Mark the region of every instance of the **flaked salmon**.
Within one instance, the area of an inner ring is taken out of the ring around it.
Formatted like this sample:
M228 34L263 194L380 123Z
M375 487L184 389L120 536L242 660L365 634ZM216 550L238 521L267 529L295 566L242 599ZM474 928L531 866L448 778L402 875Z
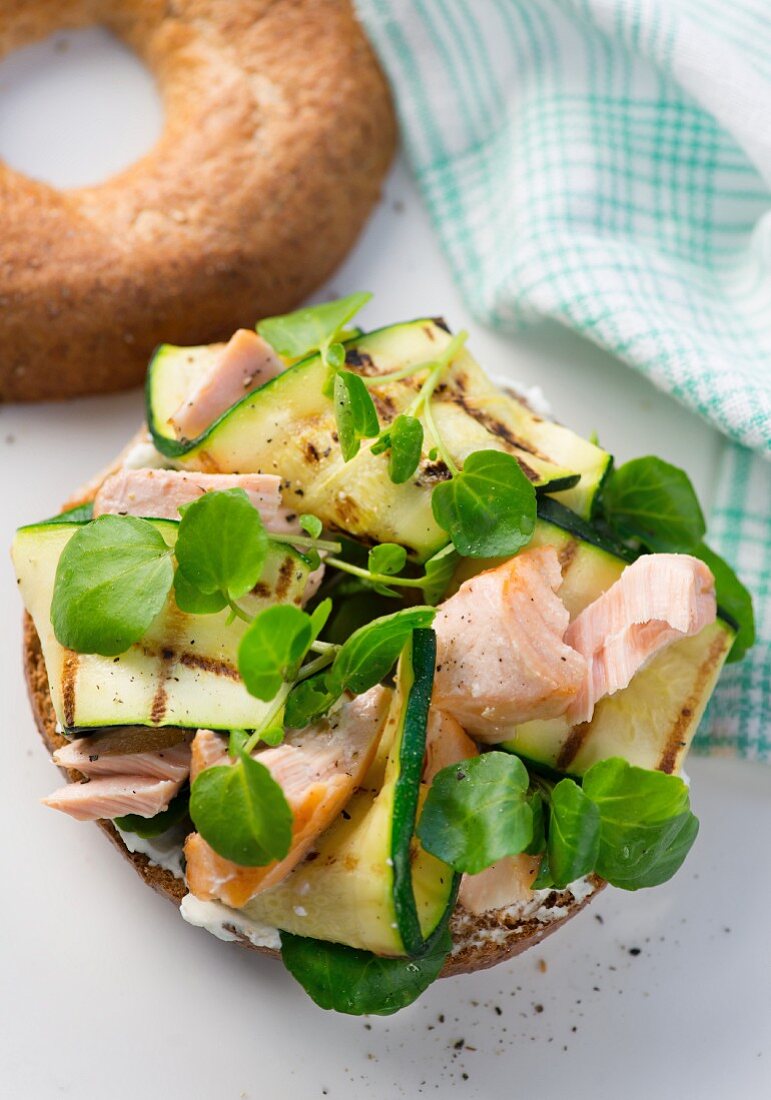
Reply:
M426 749L422 777L423 781L430 784L437 773L444 768L461 761L477 756L479 751L474 741L468 737L460 724L450 715L435 706L431 706L426 730Z
M161 469L122 469L109 476L101 485L95 496L93 504L95 517L106 513L151 518L180 519L179 509L208 492L240 488L244 490L269 530L283 531L287 529L286 513L281 504L281 478L275 475L263 474L211 474Z
M577 617L567 630L566 640L587 662L587 672L580 690L566 713L573 724L589 721L598 700L628 686L633 677L652 657L674 641L696 634L716 619L716 603L713 574L704 563L689 555L660 553L642 556L626 568L619 579Z
M191 893L202 900L220 900L235 908L241 907L257 894L280 882L307 854L318 836L339 814L363 778L372 760L385 724L391 690L378 685L364 694L346 702L330 717L302 730L289 730L282 744L274 748L262 747L253 756L267 768L283 790L294 816L293 837L290 852L285 858L262 867L243 867L219 856L198 833L190 834L185 844L187 882ZM224 739L208 731L199 731L193 743L192 768L194 777L204 767L229 762Z
M87 776L139 776L183 782L188 776L190 768L191 746L186 740L176 745L154 751L134 753L101 753L95 750L93 741L86 737L69 743L53 752L53 760L58 766L77 770Z
M437 639L437 663L433 694L433 704L454 716L468 732L481 741L494 743L504 739L513 726L531 719L555 717L564 713L582 685L586 672L585 658L564 641L570 615L556 593L562 579L558 556L553 546L526 550L502 565L470 579L440 607L434 623Z
M149 818L166 809L172 799L180 790L183 780L163 779L145 775L119 775L96 778L83 783L69 783L42 800L45 805L61 811L78 820L85 821L113 818L129 814Z
M244 396L282 372L285 366L267 342L253 330L239 329L222 350L208 371L168 420L179 439L195 439L226 411Z
M522 854L500 860L475 875L463 875L458 897L462 906L472 914L480 915L494 909L505 908L530 899L532 895L532 884L538 872L541 857Z

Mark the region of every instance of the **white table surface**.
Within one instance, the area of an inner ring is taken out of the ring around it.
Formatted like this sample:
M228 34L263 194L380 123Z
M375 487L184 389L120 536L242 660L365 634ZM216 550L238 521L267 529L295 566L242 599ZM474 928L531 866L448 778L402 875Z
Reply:
M690 760L694 802L703 829L686 867L669 885L635 895L609 889L562 932L518 960L482 974L437 983L416 1005L391 1019L344 1018L317 1010L279 966L183 924L173 907L146 888L97 831L38 805L59 779L35 734L20 674L20 607L7 557L0 565L5 630L0 638L0 676L4 750L0 781L2 915L0 947L0 1093L17 1098L263 1100L330 1096L330 1100L428 1096L495 1099L526 1096L643 1100L713 1100L771 1097L771 955L768 838L771 833L771 792L767 770L734 762ZM459 298L408 173L398 164L387 182L382 203L354 252L320 297L366 288L376 293L364 320L379 324L414 315L443 313L455 328L469 327L472 350L489 370L543 386L558 416L585 433L598 428L603 444L621 459L654 451L686 468L707 501L721 444L715 433L637 376L573 335L549 326L516 338L492 333L472 319ZM159 123L152 88L138 66L98 32L70 38L67 50L44 44L0 66L0 155L62 183L97 178L146 148ZM135 393L65 404L0 409L1 544L8 546L15 527L53 512L73 487L106 462L133 430L142 412L142 397ZM40 154L51 118L40 119L41 103L51 103L57 131L70 126L69 137ZM72 126L94 102L93 87L112 112L73 132Z

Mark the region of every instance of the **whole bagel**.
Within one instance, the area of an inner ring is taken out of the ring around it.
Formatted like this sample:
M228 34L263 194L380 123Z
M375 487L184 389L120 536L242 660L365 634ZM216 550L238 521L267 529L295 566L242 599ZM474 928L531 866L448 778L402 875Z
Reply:
M445 977L487 968L509 959L540 942L582 909L605 884L593 877L594 892L587 897L577 899L568 891L555 891L544 901L548 919L520 919L515 912L504 909L491 910L480 916L472 914L458 904L450 922L454 947L440 976ZM66 743L66 739L56 732L56 720L51 701L47 674L38 636L30 615L24 616L23 660L26 680L36 725L49 752ZM103 832L149 886L178 906L187 891L184 882L169 871L154 864L142 853L129 851L112 822L104 820L97 823ZM270 948L256 947L246 938L232 929L240 945L276 957L278 953ZM79 772L64 770L69 781L79 781Z
M350 248L376 199L395 146L395 124L387 84L347 0L6 0L0 25L0 56L57 30L101 23L114 32L144 59L156 78L165 108L165 130L153 149L131 167L99 185L63 191L21 175L0 162L0 400L39 400L118 390L141 382L151 350L161 340L189 344L215 341L263 316L290 310L332 272Z

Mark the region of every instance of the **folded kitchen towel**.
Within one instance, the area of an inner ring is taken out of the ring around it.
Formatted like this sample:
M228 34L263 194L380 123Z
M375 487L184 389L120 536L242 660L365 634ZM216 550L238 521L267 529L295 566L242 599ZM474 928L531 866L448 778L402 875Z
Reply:
M759 641L742 665L728 667L697 741L703 750L771 759L771 227L771 22L767 0L420 0L358 0L359 11L390 75L396 94L408 154L458 283L476 317L508 331L543 316L558 320L611 351L722 430L733 442L727 442L711 529L711 542L739 571L755 596Z

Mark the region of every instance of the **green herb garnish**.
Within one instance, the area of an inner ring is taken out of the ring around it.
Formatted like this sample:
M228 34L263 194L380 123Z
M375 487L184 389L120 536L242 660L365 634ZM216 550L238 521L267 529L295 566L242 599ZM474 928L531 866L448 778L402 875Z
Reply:
M326 363L334 369L338 369L344 360L344 349L341 356L339 349L331 350L344 332L345 327L355 315L372 297L371 293L359 292L334 301L300 309L285 315L264 319L257 324L257 332L284 358L296 360L318 351Z
M282 957L286 968L305 990L316 1004L323 1008L354 1015L374 1014L390 1015L412 1003L437 979L452 947L452 940L445 921L427 953L415 958L384 958L363 950L281 933Z
M363 381L358 375L346 370L340 370L335 374L333 394L338 437L344 460L348 462L359 452L361 439L378 436L379 424L375 407L368 390Z
M285 857L291 845L293 816L282 789L264 765L253 759L241 747L235 764L208 767L197 776L191 788L190 815L197 830L218 854L242 866L262 866Z
M450 480L437 485L432 492L432 508L435 520L450 536L455 547L461 555L469 557L511 556L529 542L535 529L536 511L535 490L512 455L493 450L481 450L468 455L463 467Z
M172 552L158 529L149 521L133 517L104 515L77 530L64 547L57 567L51 610L53 631L60 644L81 653L96 653L107 656L120 654L142 638L166 602L173 580Z
M446 768L436 775L428 792L417 831L418 836L424 848L459 872L476 874L501 858L521 853L530 844L533 833L533 813L527 797L529 782L527 770L520 759L505 752L491 752Z

